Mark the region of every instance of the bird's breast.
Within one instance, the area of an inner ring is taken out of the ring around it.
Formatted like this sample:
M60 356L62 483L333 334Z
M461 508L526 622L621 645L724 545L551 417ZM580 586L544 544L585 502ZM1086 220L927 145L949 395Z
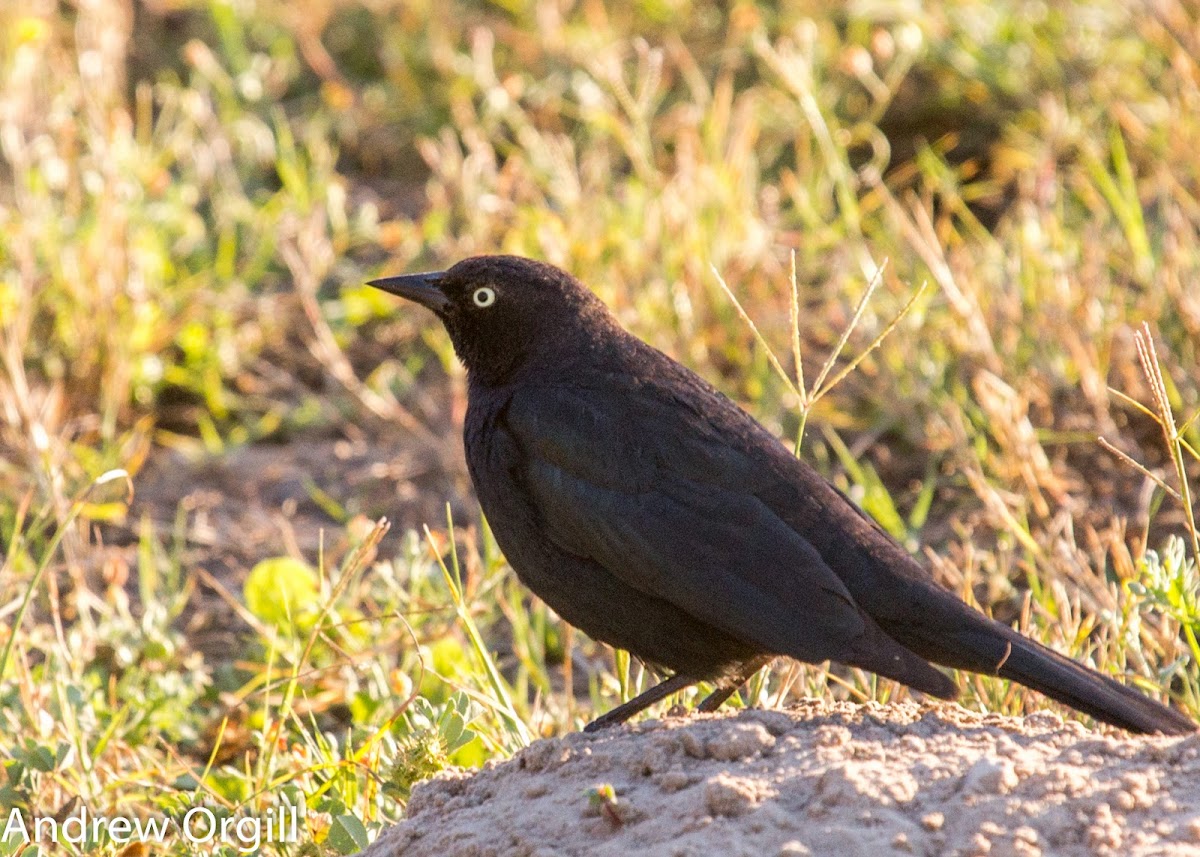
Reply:
M516 527L529 529L531 499L526 494L522 470L523 452L504 424L504 415L508 405L508 397L493 395L476 395L472 393L464 426L464 449L470 477L482 509L498 538L503 539L502 531Z

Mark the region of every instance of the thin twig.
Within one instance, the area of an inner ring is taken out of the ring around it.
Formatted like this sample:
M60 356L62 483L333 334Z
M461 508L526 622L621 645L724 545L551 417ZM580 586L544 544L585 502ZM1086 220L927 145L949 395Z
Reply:
M1148 478L1177 500L1181 499L1179 493L1162 479L1140 463L1108 441L1105 437L1101 436L1097 440L1099 444Z
M1124 402L1150 418L1160 424L1160 418L1155 412L1138 401L1117 389L1109 386L1108 391Z
M1183 453L1183 445L1176 426L1173 413L1150 327L1148 323L1143 323L1142 329L1135 334L1135 343L1144 374L1149 385L1159 415L1167 450L1175 467L1179 490L1176 496L1182 504L1188 530L1192 544L1193 558L1200 562L1200 532L1197 527L1190 486Z
M715 266L710 264L710 268L724 292L729 298L742 319L752 331L757 341L765 348L769 361L779 376L787 386L789 390L803 401L803 397L798 389L751 318L725 281Z
M869 282L849 322L843 329L838 341L826 360L813 384L813 402L834 385L823 387L824 382L852 333L858 325L866 309L868 302L881 281L881 275L887 263L886 258Z
M796 369L796 378L801 406L807 408L809 401L803 368L802 349L799 314L799 296L796 261L796 252L792 250L790 260L790 286L789 319L791 332L793 357Z
M921 285L899 312L863 351L834 376L824 388L814 393L813 400L814 402L834 387L853 371L874 350L879 347L885 338L891 333L910 310L928 287L928 281L923 281Z

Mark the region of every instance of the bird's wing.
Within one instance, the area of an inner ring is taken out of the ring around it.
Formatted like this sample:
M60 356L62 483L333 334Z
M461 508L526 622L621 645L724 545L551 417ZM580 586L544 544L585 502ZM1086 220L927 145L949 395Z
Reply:
M754 495L754 484L770 477L762 465L704 419L698 419L657 390L626 384L602 383L585 386L527 386L514 393L500 419L523 456L518 471L546 524L546 532L563 550L595 560L631 587L664 599L699 619L767 651L813 661L842 657L864 632L865 619L846 588L813 547Z

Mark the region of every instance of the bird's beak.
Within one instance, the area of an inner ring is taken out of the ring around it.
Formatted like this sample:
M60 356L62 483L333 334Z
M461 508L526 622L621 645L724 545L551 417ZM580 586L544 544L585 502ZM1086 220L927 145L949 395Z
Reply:
M441 291L438 285L446 273L439 271L398 276L368 281L369 285L417 303L437 313L444 311L450 304L449 298Z

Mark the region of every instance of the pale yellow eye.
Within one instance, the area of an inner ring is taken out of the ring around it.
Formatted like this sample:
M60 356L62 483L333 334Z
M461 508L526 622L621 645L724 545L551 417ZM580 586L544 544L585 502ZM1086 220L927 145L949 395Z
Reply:
M473 292L473 301L477 307L484 308L490 307L496 300L496 293L492 288L486 287L480 287Z

